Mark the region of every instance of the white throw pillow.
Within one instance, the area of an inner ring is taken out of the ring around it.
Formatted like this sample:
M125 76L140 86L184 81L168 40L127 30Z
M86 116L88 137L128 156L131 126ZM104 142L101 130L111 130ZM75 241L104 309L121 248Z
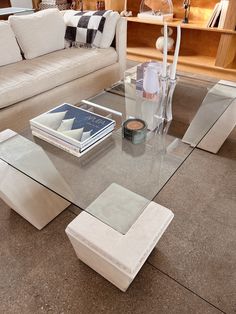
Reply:
M59 50L64 48L65 24L62 15L58 9L48 9L32 14L28 15L16 16L10 16L9 19L10 24L13 30L26 59L31 59L54 51Z
M6 65L12 63L17 62L22 60L22 58L18 44L17 44L15 36L8 22L1 21L0 24L0 66Z
M120 16L118 12L111 12L106 19L106 20L103 31L102 38L100 44L100 48L109 48L111 45L115 35L116 30L116 26Z

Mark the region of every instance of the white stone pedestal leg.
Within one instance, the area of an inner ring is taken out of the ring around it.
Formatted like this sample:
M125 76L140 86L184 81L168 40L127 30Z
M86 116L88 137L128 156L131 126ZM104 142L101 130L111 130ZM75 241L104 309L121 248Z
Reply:
M219 81L208 93L203 101L201 106L195 116L185 134L182 141L189 144L193 147L197 147L212 153L217 153L236 125L236 83L228 81ZM219 116L222 111L222 114Z
M0 159L0 197L13 209L38 229L40 230L65 209L70 203L49 190L12 167Z
M216 154L219 150L236 125L236 100L234 100L229 106L226 110L207 134L198 145L197 147L199 148Z
M116 286L122 291L126 291L166 229L174 216L170 210L156 203L151 202L131 227L126 234L122 234L96 218L90 214L84 211L73 220L67 227L66 232L70 240L79 259L88 265L97 272Z

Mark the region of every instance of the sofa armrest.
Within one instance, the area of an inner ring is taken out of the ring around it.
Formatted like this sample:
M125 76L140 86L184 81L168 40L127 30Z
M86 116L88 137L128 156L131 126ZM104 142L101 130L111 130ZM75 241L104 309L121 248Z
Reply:
M116 31L116 49L118 56L118 61L120 65L120 78L123 78L124 74L124 72L126 69L126 59L127 39L127 22L126 18L120 18L117 24Z

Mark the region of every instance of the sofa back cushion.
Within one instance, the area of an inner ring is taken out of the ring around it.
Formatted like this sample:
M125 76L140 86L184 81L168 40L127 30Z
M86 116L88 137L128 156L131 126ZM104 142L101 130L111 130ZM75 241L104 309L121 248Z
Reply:
M54 51L59 50L64 48L65 24L63 18L63 17L58 9L47 9L30 15L14 16L9 16L9 22L14 32L18 42L24 54L25 59L31 59Z
M64 13L64 20L67 27L66 32L66 39L73 42L74 41L80 44L89 46L89 45L100 48L109 48L114 38L117 23L119 19L119 14L110 10L105 11L79 11L69 10Z
M1 66L12 63L22 60L22 58L18 44L17 44L15 36L8 22L5 22L1 21L0 24L0 66Z

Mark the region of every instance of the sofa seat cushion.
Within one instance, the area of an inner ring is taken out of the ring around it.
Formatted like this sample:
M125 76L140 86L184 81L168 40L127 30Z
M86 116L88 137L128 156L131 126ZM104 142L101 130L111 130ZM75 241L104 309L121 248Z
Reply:
M30 60L26 60L13 64L8 65L0 68L0 108L3 108L23 100L39 94L76 79L113 64L117 61L118 57L115 49L111 47L107 49L99 49L71 48L58 51Z

